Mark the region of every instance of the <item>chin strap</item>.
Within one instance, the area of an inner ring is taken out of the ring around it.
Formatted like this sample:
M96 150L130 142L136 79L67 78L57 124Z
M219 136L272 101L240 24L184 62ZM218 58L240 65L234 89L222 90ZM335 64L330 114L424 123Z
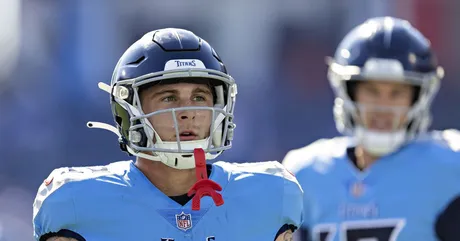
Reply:
M195 164L197 181L191 188L188 192L188 196L195 195L192 200L192 210L200 210L200 202L202 197L206 196L210 196L213 200L216 206L220 206L224 204L223 196L217 192L222 190L222 187L217 183L209 179L207 175L205 154L204 149L198 148L194 150Z

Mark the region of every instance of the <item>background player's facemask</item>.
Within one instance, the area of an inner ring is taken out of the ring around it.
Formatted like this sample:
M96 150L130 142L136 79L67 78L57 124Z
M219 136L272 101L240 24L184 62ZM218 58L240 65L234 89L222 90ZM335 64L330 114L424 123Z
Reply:
M355 127L354 134L356 138L366 151L375 156L381 156L393 152L406 141L406 136L408 132L410 124L420 120L429 120L426 118L415 118L415 109L411 107L398 107L382 106L358 103L354 102L350 112L352 116Z
M390 60L370 59L363 69L355 66L344 66L333 63L330 65L328 77L336 96L334 107L334 113L337 129L343 134L355 137L358 144L371 154L377 156L382 156L393 152L409 141L413 139L420 134L426 132L431 122L430 108L432 101L438 90L440 80L443 76L442 68L435 73L419 73L404 71L400 63L396 60ZM371 81L374 79L395 82L407 83L413 85L418 90L417 97L409 108L405 107L396 107L369 105L355 102L350 94L349 83L353 81ZM390 114L391 118L381 118L385 120L377 120L377 117ZM374 68L366 68L369 65Z
M211 160L215 158L224 151L231 148L231 142L235 125L233 122L233 111L237 92L236 85L232 77L221 72L202 68L203 69L189 69L169 70L138 77L117 82L114 86L110 87L100 83L100 88L112 94L116 102L118 103L117 108L123 108L129 115L129 126L127 129L127 151L133 155L154 161L160 161L169 166L178 169L190 169L195 167L195 159L193 153L195 148L199 148L204 150L206 159ZM196 107L184 107L159 110L151 113L144 113L142 107L139 94L139 90L144 86L157 82L176 81L182 79L186 81L200 78L208 80L214 83L213 87L215 95L214 107L206 107L202 106ZM181 111L193 111L197 113L202 113L208 111L212 113L212 119L209 132L209 137L200 140L184 141L180 141L180 128L176 118L176 114ZM176 135L176 141L163 141L153 127L148 118L157 115L166 115L171 114ZM109 129L118 134L120 138L124 138L117 129L104 126L99 123L92 122L87 126Z

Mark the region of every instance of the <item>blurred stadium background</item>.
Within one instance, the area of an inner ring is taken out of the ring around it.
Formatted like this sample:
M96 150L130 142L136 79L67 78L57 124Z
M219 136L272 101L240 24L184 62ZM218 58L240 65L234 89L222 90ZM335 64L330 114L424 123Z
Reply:
M97 81L109 83L112 71L118 59L127 47L146 32L162 27L177 27L188 28L209 41L218 51L239 84L239 91L236 109L236 138L233 149L223 154L221 160L240 162L246 161L281 160L287 151L307 144L318 138L337 135L332 116L333 97L327 81L324 57L332 55L337 44L346 32L369 17L390 15L407 19L430 38L447 75L434 106L434 128L460 128L460 56L460 14L460 1L450 0L237 0L228 1L190 0L147 1L102 0L0 0L0 241L32 241L32 203L37 188L52 169L61 166L84 165L97 165L130 158L119 150L116 137L109 132L86 129L86 122L90 120L112 122L108 96L97 88Z

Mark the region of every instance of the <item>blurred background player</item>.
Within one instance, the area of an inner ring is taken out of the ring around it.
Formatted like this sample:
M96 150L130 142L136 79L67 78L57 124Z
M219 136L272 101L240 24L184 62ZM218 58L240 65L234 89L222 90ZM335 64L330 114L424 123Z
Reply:
M349 137L339 137L331 139L321 139L306 147L290 151L282 162L296 175L304 191L305 221L303 225L303 240L330 241L347 241L370 240L386 241L435 240L460 240L460 204L460 134L455 130L426 132L431 122L430 105L437 92L444 73L438 63L428 40L406 20L389 17L369 19L349 32L338 46L334 58L330 60L328 77L335 94L334 116L338 130Z
M233 114L237 91L234 79L228 75L226 68L219 56L207 42L188 30L169 28L149 32L127 49L116 66L110 86L100 83L98 87L109 93L116 127L97 122L88 123L89 127L107 129L118 135L121 150L137 157L137 162L125 161L112 163L106 166L66 168L55 169L39 189L34 205L34 227L36 240L52 240L57 237L72 238L76 240L124 240L177 240L290 240L295 229L300 225L302 218L302 191L295 178L278 162L264 162L248 164L232 164L221 162L206 165L206 160L213 160L224 151L230 149L234 131ZM265 190L270 185L270 191Z

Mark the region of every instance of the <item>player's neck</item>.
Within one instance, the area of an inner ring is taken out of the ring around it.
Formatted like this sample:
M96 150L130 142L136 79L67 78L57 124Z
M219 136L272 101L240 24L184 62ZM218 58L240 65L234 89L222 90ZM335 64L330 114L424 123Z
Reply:
M150 181L150 182L166 195L169 196L177 196L181 195L186 194L196 181L195 169L187 169L183 170L177 169L172 168L160 162L147 160L148 159L138 158L136 162L136 165L139 169Z
M379 157L374 156L365 151L362 147L358 146L355 149L356 164L359 169L364 170L366 169L374 163Z

